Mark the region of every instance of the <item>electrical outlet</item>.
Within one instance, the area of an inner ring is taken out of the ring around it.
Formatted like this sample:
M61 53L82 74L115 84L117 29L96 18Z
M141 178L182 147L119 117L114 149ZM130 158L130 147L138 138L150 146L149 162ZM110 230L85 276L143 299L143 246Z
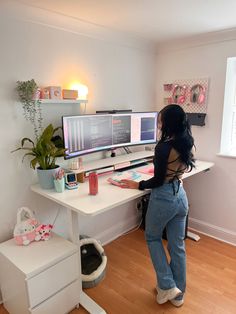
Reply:
M141 211L142 211L142 201L141 200L136 203L136 208L138 212Z

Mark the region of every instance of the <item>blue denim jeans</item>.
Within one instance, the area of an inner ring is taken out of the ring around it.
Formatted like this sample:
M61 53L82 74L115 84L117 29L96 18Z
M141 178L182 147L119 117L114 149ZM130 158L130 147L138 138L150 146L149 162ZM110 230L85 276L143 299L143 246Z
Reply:
M184 294L186 286L186 262L185 243L184 243L186 219L188 211L188 200L183 186L177 180L172 183L166 183L159 187L152 189L146 217L145 235L151 257L157 276L157 281L159 288L166 290L177 286ZM169 264L166 256L162 242L162 234L165 227L166 228L168 243L168 249L171 260Z

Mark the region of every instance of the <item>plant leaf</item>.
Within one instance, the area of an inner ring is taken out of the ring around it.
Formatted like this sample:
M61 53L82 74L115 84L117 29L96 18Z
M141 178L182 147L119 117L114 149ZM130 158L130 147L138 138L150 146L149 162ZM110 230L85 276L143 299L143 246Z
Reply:
M25 143L26 141L27 143L27 141L31 143L34 148L34 142L29 138L23 138L21 141L21 146L23 147Z
M35 169L36 166L38 162L38 160L39 159L35 158L33 159L32 159L30 163L33 169Z

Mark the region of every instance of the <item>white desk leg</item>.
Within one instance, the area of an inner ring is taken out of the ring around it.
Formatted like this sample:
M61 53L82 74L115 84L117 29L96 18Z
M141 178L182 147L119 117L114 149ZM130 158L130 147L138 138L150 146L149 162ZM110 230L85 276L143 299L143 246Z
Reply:
M200 240L200 236L192 232L188 231L187 232L187 238L189 238L195 241L199 241Z
M68 209L67 211L68 215L69 227L69 232L70 240L74 243L79 246L78 254L79 256L79 261L81 260L80 252L79 239L79 219L78 215L75 211ZM83 292L82 287L82 281L80 285L79 298L79 303L77 306L77 308L80 303L89 313L94 314L106 314L106 312L94 301L87 295ZM79 274L81 274L81 264L79 263Z
M102 314L106 314L106 312L85 293L82 290L80 297L81 298L80 302L83 307L90 313Z

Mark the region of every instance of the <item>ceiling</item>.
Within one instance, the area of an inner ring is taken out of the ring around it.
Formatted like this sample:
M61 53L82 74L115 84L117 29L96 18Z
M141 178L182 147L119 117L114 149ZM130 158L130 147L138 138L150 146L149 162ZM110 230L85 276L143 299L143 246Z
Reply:
M132 36L139 37L153 41L157 43L193 36L208 32L212 32L234 28L236 27L236 0L39 0L20 0L24 3L68 16L86 22L109 28L118 31L125 32Z

